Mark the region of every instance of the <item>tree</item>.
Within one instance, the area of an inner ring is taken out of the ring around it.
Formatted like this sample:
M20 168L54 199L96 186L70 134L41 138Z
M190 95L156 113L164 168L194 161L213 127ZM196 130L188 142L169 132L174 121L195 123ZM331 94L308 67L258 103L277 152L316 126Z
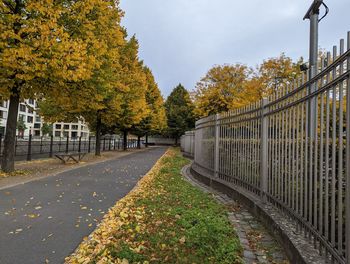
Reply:
M168 127L168 131L167 131L169 135L175 138L175 143L177 144L179 137L187 131L192 129L195 127L195 123L194 106L190 98L188 91L180 84L172 90L172 92L167 99L165 104L167 119Z
M16 127L19 133L19 136L22 137L23 137L24 132L27 128L27 127L23 119L19 119L17 122Z
M132 128L135 125L140 123L142 119L148 115L150 110L147 108L146 97L146 87L147 85L146 76L143 70L143 63L139 61L138 54L139 45L137 40L134 35L121 49L120 60L121 70L118 76L124 88L121 93L121 104L120 113L115 121L116 127L123 132L123 143L124 141L123 149L127 150L127 137L128 133Z
M78 119L82 117L89 123L91 130L95 131L96 137L96 143L95 154L100 155L100 144L102 126L112 125L119 115L121 107L121 92L125 87L119 82L120 66L120 52L125 43L125 31L120 25L122 13L118 6L119 1L112 1L94 0L89 9L86 9L86 3L82 2L75 3L72 7L70 18L74 21L79 21L78 25L67 20L68 28L70 34L89 41L89 51L98 63L98 67L94 71L89 79L79 81L63 83L59 94L51 95L50 98L43 98L39 103L41 113L46 119L53 122L59 120L69 121Z
M195 110L196 114L202 117L238 108L250 102L257 100L259 97L259 89L252 86L248 86L248 81L250 80L253 70L244 65L240 64L231 65L228 64L215 66L211 69L208 72L197 84L195 90L192 94L196 106Z
M45 135L50 135L51 137L53 129L53 125L52 124L44 123L43 124L41 128L42 133L45 137Z
M256 79L261 91L262 96L267 96L272 94L279 88L286 85L291 84L302 74L300 70L300 66L303 62L303 59L301 57L297 62L293 62L293 60L282 53L279 57L271 58L264 60L262 64L258 67Z
M85 39L69 33L69 27L81 27L81 21L72 15L72 1L65 0L59 1L35 0L0 0L0 94L10 101L6 130L2 163L2 169L6 172L14 171L14 158L16 127L19 103L21 99L30 98L44 97L59 93L63 83L80 81L90 79L93 72L100 63L90 51L91 43L95 43L95 38ZM87 11L98 0L94 0L84 7Z
M165 129L167 124L166 121L166 114L164 104L164 100L159 89L157 84L151 71L147 66L142 67L146 77L146 105L148 110L147 113L140 122L132 127L132 133L138 136L138 148L141 148L140 139L141 137L146 135L146 137L151 133L159 133Z
M303 62L302 58L295 62L284 54L281 54L279 57L267 59L255 70L244 65L240 64L231 65L229 64L214 66L197 84L195 89L192 94L193 99L196 107L195 110L196 114L202 117L231 110L236 109L261 99L274 93L281 86L293 83L295 79L301 75L300 66Z

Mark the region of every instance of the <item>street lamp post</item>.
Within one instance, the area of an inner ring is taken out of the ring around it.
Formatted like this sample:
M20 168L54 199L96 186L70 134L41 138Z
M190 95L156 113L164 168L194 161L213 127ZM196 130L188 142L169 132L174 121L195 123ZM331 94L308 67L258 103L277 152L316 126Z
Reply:
M309 19L310 21L310 36L309 59L309 80L311 80L317 73L318 47L318 35L319 13L320 7L323 3L323 0L314 0L314 1L308 10L304 17L304 20ZM308 106L308 125L309 123L308 131L311 142L314 138L316 129L316 118L317 106L316 97L311 97ZM311 94L317 90L317 85L315 81L310 86L309 90L309 94Z

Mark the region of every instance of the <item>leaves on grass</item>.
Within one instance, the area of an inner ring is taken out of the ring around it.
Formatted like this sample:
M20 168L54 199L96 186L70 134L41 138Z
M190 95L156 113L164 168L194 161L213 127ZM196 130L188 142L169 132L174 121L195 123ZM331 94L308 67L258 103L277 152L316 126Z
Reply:
M143 264L154 263L241 263L239 241L234 232L227 217L227 212L224 206L218 205L212 197L198 190L182 179L180 169L189 162L180 156L178 151L170 149L156 164L148 174L142 178L135 189L110 209L96 229L87 239L83 241L74 254L66 259L66 263L72 264L139 263Z

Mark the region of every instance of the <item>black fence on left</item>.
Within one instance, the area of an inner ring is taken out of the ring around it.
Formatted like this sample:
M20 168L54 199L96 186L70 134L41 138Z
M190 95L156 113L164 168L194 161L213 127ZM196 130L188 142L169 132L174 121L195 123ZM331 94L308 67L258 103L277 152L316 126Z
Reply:
M52 137L37 137L30 136L22 138L16 137L15 148L15 160L18 161L37 159L52 157L56 154L61 153L79 152L92 153L95 151L96 139L95 137L81 137L71 138L67 137L63 138ZM101 151L106 151L123 150L123 141L124 140L108 136L103 136L101 140ZM128 139L127 146L128 149L134 149L138 148L137 139ZM0 160L2 159L4 144L4 136L0 134Z

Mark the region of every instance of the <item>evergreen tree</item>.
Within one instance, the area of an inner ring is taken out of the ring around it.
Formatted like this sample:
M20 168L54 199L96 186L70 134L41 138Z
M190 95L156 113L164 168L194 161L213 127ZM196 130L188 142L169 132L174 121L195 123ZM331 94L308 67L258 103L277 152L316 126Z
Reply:
M179 137L187 131L192 129L195 127L195 123L194 106L190 98L188 91L180 84L171 92L171 93L167 99L165 105L167 118L168 128L167 133L175 139L175 142L177 145Z

